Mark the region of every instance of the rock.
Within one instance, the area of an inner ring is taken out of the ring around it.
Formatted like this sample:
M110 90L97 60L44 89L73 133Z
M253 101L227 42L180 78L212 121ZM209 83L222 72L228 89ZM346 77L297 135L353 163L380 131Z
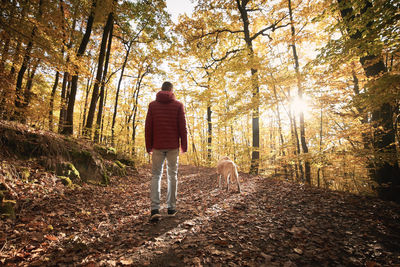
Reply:
M73 184L70 178L63 176L58 176L58 177L65 186L72 187L73 185Z
M81 181L80 173L75 167L72 163L68 162L62 162L57 164L56 174L60 177L68 178L75 183L80 183Z

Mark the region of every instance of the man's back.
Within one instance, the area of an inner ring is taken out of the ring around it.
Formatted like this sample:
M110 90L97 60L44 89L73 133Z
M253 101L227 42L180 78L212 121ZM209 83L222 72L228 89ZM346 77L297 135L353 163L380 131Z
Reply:
M147 151L150 152L154 149L174 149L179 148L179 139L181 139L181 143L182 151L186 152L187 148L187 139L186 124L183 104L176 100L172 91L159 91L156 96L156 100L151 102L149 105L145 128L146 146Z

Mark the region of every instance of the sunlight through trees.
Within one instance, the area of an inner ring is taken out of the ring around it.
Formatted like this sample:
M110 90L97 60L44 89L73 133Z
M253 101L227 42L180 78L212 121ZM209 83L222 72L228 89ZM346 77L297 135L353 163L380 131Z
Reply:
M400 200L399 140L400 63L399 56L398 1L390 0L366 1L362 0L282 0L272 1L250 0L223 1L201 0L193 1L194 11L171 20L166 1L84 0L35 1L8 0L1 2L0 21L0 119L20 122L38 128L92 141L107 147L112 147L129 155L139 164L148 164L149 158L144 148L144 122L149 102L153 100L163 81L168 80L174 83L176 98L184 103L188 122L189 152L181 158L183 164L214 166L220 157L228 156L236 161L241 171L273 175L278 178L316 186L365 194L377 194L385 199Z

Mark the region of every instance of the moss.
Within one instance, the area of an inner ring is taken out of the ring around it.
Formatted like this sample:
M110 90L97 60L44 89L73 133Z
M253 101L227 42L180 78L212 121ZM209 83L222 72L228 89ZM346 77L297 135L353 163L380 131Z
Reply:
M124 169L125 169L126 166L122 163L120 161L116 160L115 163L119 168Z
M72 156L73 160L84 160L91 159L92 157L92 155L90 151L86 150L78 150L74 149L70 151L70 155Z
M12 200L3 200L1 204L0 205L0 214L3 216L10 217L8 218L14 219L16 218L15 214L15 210L14 210L16 203L16 201Z
M70 178L68 177L62 176L58 176L58 177L64 185L69 187L73 187L73 184Z
M109 185L110 181L110 179L107 173L104 173L103 176L103 184L105 185Z
M126 165L117 160L112 165L112 171L111 169L112 175L122 176L125 176L126 174Z
M117 153L116 149L112 147L107 147L107 153L110 154L116 155Z
M67 168L66 172L67 170L66 176L67 176L73 180L80 180L80 174L79 172L72 163L68 162L66 166Z
M133 159L130 156L126 155L119 155L118 160L125 165L132 167L135 167L135 163Z
M91 158L92 156L91 152L87 150L82 150L81 153L85 158Z
M102 154L106 154L107 152L107 148L103 146L97 144L95 145L94 146L94 147L98 152Z
M26 182L29 180L30 176L30 172L28 168L25 167L21 169L21 171L20 176L23 181Z

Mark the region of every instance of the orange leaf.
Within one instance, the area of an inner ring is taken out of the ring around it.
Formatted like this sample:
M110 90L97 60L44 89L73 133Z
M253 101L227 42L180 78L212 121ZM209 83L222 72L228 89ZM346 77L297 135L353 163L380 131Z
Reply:
M44 237L49 240L52 241L57 241L58 239L56 236L52 235L45 235Z

